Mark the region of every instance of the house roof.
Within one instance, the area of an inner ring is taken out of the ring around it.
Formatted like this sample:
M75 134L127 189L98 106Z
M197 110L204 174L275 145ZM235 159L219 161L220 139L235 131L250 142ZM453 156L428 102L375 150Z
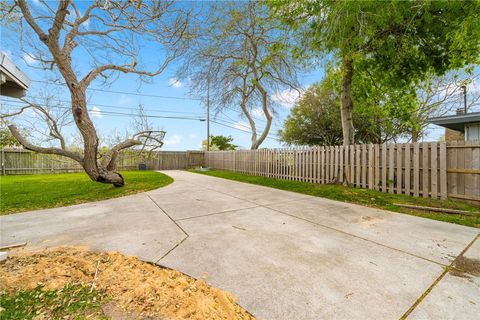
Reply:
M432 118L428 119L428 122L437 125L457 131L464 132L464 125L471 123L480 123L480 112L469 113L463 114Z
M19 98L22 97L26 94L26 91L30 85L31 81L5 54L0 52L0 94L6 96Z

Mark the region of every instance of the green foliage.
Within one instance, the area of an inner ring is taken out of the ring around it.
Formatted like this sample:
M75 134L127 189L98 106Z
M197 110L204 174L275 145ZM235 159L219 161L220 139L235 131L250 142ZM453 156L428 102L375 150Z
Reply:
M52 174L32 175L22 175L2 176L0 179L0 215L4 215L19 212L30 210L50 208L101 200L118 197L150 190L168 185L174 181L168 176L158 172L148 171L127 171L121 173L127 182L124 187L120 188L113 187L112 185L95 183L91 181L85 173Z
M338 94L333 89L327 79L321 83L312 85L296 103L291 110L291 113L284 122L284 128L278 132L279 139L291 145L339 145L342 141L342 131L340 115L340 106Z
M12 136L8 128L0 128L0 148L7 147L11 147L20 146L20 145L16 139Z
M348 202L381 209L409 214L431 219L469 226L480 228L480 215L478 215L478 206L460 201L434 199L414 197L406 195L386 193L374 190L358 188L353 188L335 184L317 184L305 182L276 179L272 178L260 177L239 173L216 170L204 171L191 170L191 172L248 183L315 196L344 202ZM471 216L423 211L418 211L404 208L394 205L397 203L424 206L465 210L477 213Z
M9 147L16 147L21 145L19 143L16 139L11 133L7 126L9 124L5 121L0 119L0 148Z
M20 291L13 293L8 293L4 292L0 293L0 304L3 309L0 314L2 320L35 319L41 318L46 319L107 319L101 310L101 306L106 297L96 290L92 290L88 287L76 284L67 284L64 288L57 290L44 290L40 285L32 290Z
M278 17L304 35L304 49L324 55L332 55L338 58L356 60L356 69L368 69L382 75L382 79L396 87L401 83L406 84L423 79L429 73L442 74L451 69L458 69L465 65L479 62L480 40L480 1L379 1L343 1L323 0L315 1L303 0L289 1L279 0L268 3Z
M359 74L352 85L356 98L354 102L356 106L353 112L353 118L355 130L355 143L383 143L399 137L404 134L409 133L413 123L411 115L416 103L415 94L401 90L396 90L387 94L380 85L376 85L366 74ZM288 144L307 145L338 145L342 143L342 131L340 111L340 89L341 73L331 67L322 82L312 85L295 105L284 123L284 129L279 131L279 138Z
M268 3L274 15L292 27L300 41L297 50L304 60L305 55L316 58L323 58L330 61L332 65L338 65L344 62L351 62L353 66L353 90L351 94L355 108L364 108L360 113L369 116L370 112L380 119L387 115L392 115L400 122L392 123L391 129L410 126L412 132L418 130L421 125L412 120L411 115L417 102L415 87L420 83L433 75L442 75L450 70L454 70L480 63L480 1L372 1L294 0L275 0Z
M233 137L229 136L225 136L220 135L216 136L210 136L210 149L211 151L216 150L235 150L238 146L232 143L233 141ZM202 141L202 146L203 150L207 150L207 140Z

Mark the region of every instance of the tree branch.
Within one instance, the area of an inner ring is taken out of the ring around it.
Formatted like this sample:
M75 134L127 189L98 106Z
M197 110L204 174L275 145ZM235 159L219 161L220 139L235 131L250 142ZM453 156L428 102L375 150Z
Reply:
M163 146L163 138L166 132L160 131L159 138L153 135L154 131L142 131L134 134L132 138L127 139L112 147L110 151L102 158L101 166L105 168L109 171L115 170L115 164L118 153L122 150L127 149L131 147L139 145L143 145L142 152L149 141L153 141L156 144L152 145L148 145L153 147L152 151L159 148Z
M50 154L54 154L63 156L68 157L78 162L83 165L83 157L79 153L53 147L47 148L36 146L27 141L21 134L17 128L14 124L8 126L11 133L25 149L40 153Z
M97 76L101 75L106 71L119 71L125 73L133 73L139 75L143 75L151 77L161 74L165 69L170 62L175 58L175 55L172 55L165 60L161 67L157 70L153 72L146 71L142 70L139 70L135 68L138 62L135 57L131 64L122 66L111 64L103 65L98 67L91 71L80 81L80 85L85 88L89 86L89 85Z
M22 12L23 16L27 22L37 34L42 42L47 43L49 38L48 36L40 27L35 21L27 5L25 0L18 0L16 1Z

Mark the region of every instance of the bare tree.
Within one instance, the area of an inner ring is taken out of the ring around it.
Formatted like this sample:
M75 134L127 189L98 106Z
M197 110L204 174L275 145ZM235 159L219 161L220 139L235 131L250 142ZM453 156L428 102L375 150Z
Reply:
M212 5L207 15L208 20L197 27L199 36L186 55L185 62L178 72L178 78L183 79L189 79L193 93L202 94L206 91L209 82L213 92L212 101L217 114L226 108L233 108L246 118L252 133L251 140L251 149L257 149L266 138L270 130L275 109L275 102L271 100L271 95L278 90L288 88L296 90L299 86L297 80L297 66L293 63L293 59L289 44L292 40L288 31L283 27L281 23L269 17L268 11L261 2L250 1L248 2L224 2ZM263 131L259 132L258 125L252 112L255 108L260 108L266 123Z
M464 109L464 96L462 87L464 86L471 89L467 96L467 111L472 110L477 106L480 101L480 88L474 88L475 84L480 80L480 73L476 72L471 74L467 73L463 70L458 70L450 72L443 76L431 76L421 87L417 94L418 98L418 106L415 112L412 116L415 124L411 131L411 142L418 142L424 134L429 124L428 119L432 117L440 117L454 112L458 109Z
M60 132L55 129L55 122L51 123L52 133L59 142L59 146L46 148L30 143L13 124L9 126L10 131L25 148L36 152L56 154L71 158L80 163L92 180L113 185L119 187L124 185L124 178L115 170L115 162L119 152L132 146L160 144L162 137L149 130L138 132L114 146L103 157L99 156L99 140L96 130L87 110L87 88L99 78L106 82L118 73L130 73L145 77L152 77L161 73L182 50L181 42L184 38L191 12L182 5L177 6L173 1L152 0L148 1L96 1L80 6L73 0L62 0L58 2L40 1L44 8L36 14L25 0L16 0L14 6L8 10L12 13L21 14L21 35L30 49L34 51L33 58L39 61L42 68L58 72L68 89L71 100L70 110L83 142L82 152L68 150ZM153 71L143 67L139 58L140 48L147 41L158 44L158 50L165 59L156 63ZM76 61L87 62L93 67L86 74L76 70ZM33 108L47 116L48 111L38 105L29 103L25 108ZM52 7L56 3L56 8Z

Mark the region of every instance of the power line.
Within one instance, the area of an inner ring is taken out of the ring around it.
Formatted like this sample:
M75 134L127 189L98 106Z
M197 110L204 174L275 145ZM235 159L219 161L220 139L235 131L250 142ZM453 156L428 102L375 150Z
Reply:
M96 91L101 92L118 94L131 95L149 97L159 98L166 99L187 100L194 100L201 101L201 99L199 98L194 98L182 97L172 96L158 95L141 93L131 92L125 92L121 91L111 90L96 88L87 88L87 90L92 91ZM53 81L39 80L32 80L32 82L51 84L59 86L64 86L67 84L63 83L58 83Z
M203 118L197 117L175 116L170 116L148 115L144 115L145 117L150 118L172 119L189 120L205 121L205 119ZM115 112L111 111L100 111L89 109L86 110L90 112L90 113L94 115L96 114L103 115L118 116L122 116L132 118L132 116L136 116L136 115L128 113ZM70 108L68 107L54 106L53 108L70 110ZM1 104L3 105L13 107L19 107L17 106L5 104Z
M232 126L222 123L219 122L215 120L211 120L211 122L215 123L222 126L227 127L232 129L237 130L242 132L251 134L253 132L251 131L243 130L243 129ZM266 138L278 141L282 141L278 139L267 135L267 137ZM225 120L220 120L223 121Z
M252 115L251 116L252 118L259 121L266 123L267 121L264 119L256 117ZM229 107L225 106L224 108L234 111L238 113L238 112L242 112L242 111L234 109L234 108ZM272 121L272 126L276 127L277 130L278 128ZM229 118L226 114L221 111L220 112Z
M211 121L222 126L226 127L246 133L252 134L252 132L250 128L243 124L230 121L221 118L217 118ZM150 115L146 114L142 116L149 118L171 119L180 120L186 120L205 121L205 118L196 117L176 116L168 116ZM135 115L128 113L117 112L111 111L99 111L91 109L86 109L93 115L97 114L102 115L111 116L126 117L130 118ZM70 107L56 106L52 106L52 108L70 110ZM228 124L239 125L247 129L242 129ZM17 108L19 107L15 105L3 104L1 105L8 106ZM279 141L281 141L278 139L267 135L267 138ZM8 101L11 102L17 102L15 101ZM225 123L218 122L220 121Z
M199 116L203 116L203 114L201 114L193 112L187 112L166 110L146 109L142 109L145 111L161 113L183 114L189 114ZM138 111L139 109L138 107L118 106L102 104L92 102L88 105L95 106L108 108L121 109L128 109ZM20 103L18 104L25 103L25 102L17 100L11 100L3 98L0 98L1 101L5 101L11 103ZM71 102L66 100L56 99L55 98L56 101L70 104ZM31 97L35 100L36 99L41 99L41 97ZM39 101L34 103L39 104ZM148 108L152 108L154 107L150 107Z
M87 90L103 92L119 94L132 95L150 97L169 99L186 100L191 100L200 101L203 99L197 98L179 97L171 96L157 95L140 93L130 92L117 91L97 88L87 88ZM58 83L53 81L39 80L32 80L32 82L44 83L51 84L59 86L64 86L67 84L63 83ZM235 108L225 106L224 108L237 112L239 112L239 110L233 109ZM266 122L266 120L253 116L251 117L253 118L260 121ZM96 105L100 106L102 105L98 104Z
M229 121L221 118L216 118L216 119L221 121L227 123L231 124L235 126L240 126L246 128L246 130L250 130L249 132L251 133L251 127L242 123L237 122L233 121ZM272 128L270 129L278 130L278 129L270 127Z
M185 114L190 115L193 117L201 117L205 115L192 112L185 112L165 110L145 109L143 110L145 111L157 113ZM89 105L94 107L96 106L108 108L122 109L128 109L138 111L138 108L130 107L122 107L110 105L101 104L93 103L89 103ZM250 127L242 123L237 122L231 118L226 114L222 110L221 113L231 121L230 123L235 125L239 125L248 129L250 129ZM15 100L11 100L3 98L0 98L0 101L4 101L9 103L13 103L24 104L24 101ZM100 110L101 111L89 109L89 111L100 113L106 113L110 111ZM70 109L69 107L66 107L54 105L55 106L50 106L53 108ZM273 123L271 129L278 130L279 128ZM56 101L70 103L70 101L62 100L57 99ZM230 122L224 119L220 119L225 122ZM41 99L38 97L32 97L35 99ZM260 120L266 121L262 119L254 118L255 119ZM130 113L129 116L133 116Z

